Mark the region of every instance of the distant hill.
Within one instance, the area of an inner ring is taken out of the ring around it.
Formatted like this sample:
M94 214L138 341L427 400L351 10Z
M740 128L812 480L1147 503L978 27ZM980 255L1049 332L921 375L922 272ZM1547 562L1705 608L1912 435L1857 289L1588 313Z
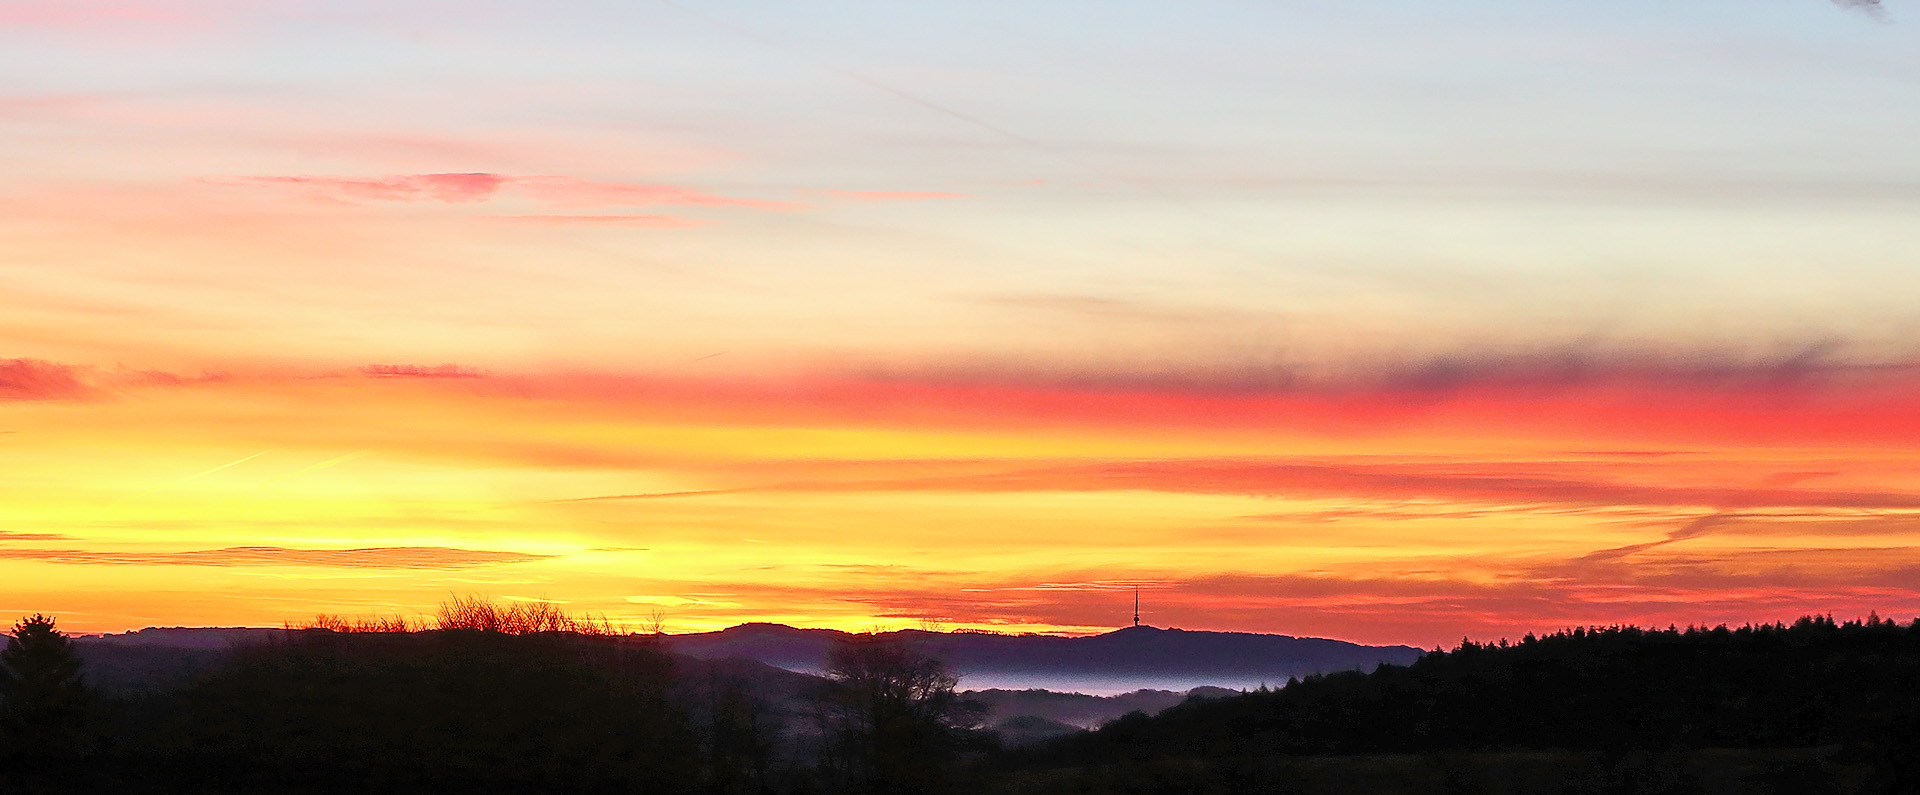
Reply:
M1198 688L1185 693L1163 690L1141 690L1109 696L1101 696L1036 689L1020 690L989 689L963 691L964 698L983 704L988 708L988 724L993 725L1018 717L1037 717L1073 729L1092 729L1133 712L1141 712L1151 715L1193 699L1209 699L1241 695L1240 691L1217 688Z
M129 633L73 637L75 648L84 663L83 674L89 683L113 691L125 691L163 688L216 665L234 646L285 636L287 629L150 627Z
M1138 691L1165 691L1154 703L1118 710L1105 702L1087 716L1047 711L997 714L1035 714L1073 725L1090 726L1137 708L1151 713L1179 701L1196 686L1251 690L1263 683L1276 687L1292 677L1342 671L1369 671L1383 663L1406 664L1420 657L1421 650L1408 646L1368 646L1333 640L1275 635L1134 627L1094 636L1074 637L909 630L891 633L942 659L962 675L963 689L1015 691L1038 690L1132 697ZM90 680L113 689L153 686L206 667L235 645L283 637L289 630L258 628L171 628L75 638ZM714 632L664 636L669 651L695 660L750 660L790 672L819 673L833 644L851 636L842 631L757 623ZM783 696L801 680L787 679L775 687ZM773 686L772 676L755 675Z
M1184 693L1162 690L1143 690L1111 696L1099 696L1034 689L1024 690L987 689L966 691L965 698L987 705L991 715L998 717L1037 716L1075 728L1091 729L1131 712L1138 711L1153 714L1183 702L1188 696Z
M203 649L223 651L241 643L284 637L290 630L280 629L240 627L149 627L126 633L75 636L75 640L84 646L97 647L165 647Z
M1081 732L1083 728L1035 715L1020 715L995 722L990 727L999 737L1004 747L1021 748L1036 745Z
M1411 646L1369 646L1334 640L1276 635L1163 629L1143 626L1093 636L1075 637L905 630L888 634L904 638L945 661L963 676L963 687L978 689L1031 689L1116 694L1151 688L1181 692L1205 685L1249 690L1263 683L1278 687L1291 677L1350 670L1369 671L1383 663L1408 664L1423 652ZM745 624L722 631L668 636L667 642L676 653L699 658L743 657L794 671L817 672L823 667L829 649L848 633L822 629L800 629L774 624Z

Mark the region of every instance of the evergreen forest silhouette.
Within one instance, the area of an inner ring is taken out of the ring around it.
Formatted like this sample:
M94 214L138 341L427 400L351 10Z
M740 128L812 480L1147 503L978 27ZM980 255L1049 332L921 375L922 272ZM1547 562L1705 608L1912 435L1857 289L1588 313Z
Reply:
M567 615L551 605L454 599L431 620L318 618L273 640L240 646L194 675L133 692L97 689L53 617L21 618L0 659L0 792L401 792L812 793L1818 792L1920 793L1920 624L1807 617L1790 624L1688 629L1586 628L1429 653L1410 665L1306 677L1272 690L1188 701L1154 716L1134 713L1095 730L1025 747L1003 747L942 662L895 638L858 635L835 648L822 675L798 698L777 697L752 672L674 656L651 634L622 634L604 620Z

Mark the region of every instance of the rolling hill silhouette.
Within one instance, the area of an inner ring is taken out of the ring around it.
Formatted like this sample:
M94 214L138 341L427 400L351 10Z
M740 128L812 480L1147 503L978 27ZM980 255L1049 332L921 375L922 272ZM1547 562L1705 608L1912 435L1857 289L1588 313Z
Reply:
M905 630L882 634L904 638L944 661L962 675L964 688L1041 689L1118 694L1143 689L1185 690L1205 686L1252 688L1262 683L1278 686L1291 677L1348 670L1370 671L1381 663L1409 664L1423 653L1412 646L1368 646L1335 640L1263 634L1179 630L1139 626L1093 636L1075 637ZM712 632L668 636L667 643L675 653L698 658L740 657L799 672L819 671L831 646L849 633L824 629L798 629L776 624L755 623Z
M961 673L963 688L1016 690L1038 689L1111 695L1144 690L1187 691L1197 687L1254 688L1264 683L1277 687L1291 677L1350 670L1369 671L1381 663L1408 664L1422 653L1412 646L1369 646L1334 640L1263 634L1179 630L1140 626L1092 636L1075 637L905 630L883 634L909 640ZM281 636L282 629L173 627L75 639L93 681L116 689L176 677L204 667L234 645ZM744 659L799 673L817 673L823 666L829 649L851 634L831 629L804 629L769 623L750 623L714 632L664 636L666 648L681 656L705 660Z

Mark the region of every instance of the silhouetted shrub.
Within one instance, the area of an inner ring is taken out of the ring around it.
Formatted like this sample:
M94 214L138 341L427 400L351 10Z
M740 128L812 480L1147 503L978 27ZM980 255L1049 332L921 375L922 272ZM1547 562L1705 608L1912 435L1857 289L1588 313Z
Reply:
M0 655L0 756L8 756L14 766L51 766L71 762L86 751L92 699L81 674L81 662L68 638L56 628L56 619L40 614L24 617L13 625L12 633Z
M177 719L181 745L165 757L181 779L211 786L246 788L360 788L369 791L426 790L476 792L690 791L701 778L686 720L667 699L670 659L648 643L565 633L522 635L459 629L406 634L305 632L283 641L240 650L228 665L184 694Z

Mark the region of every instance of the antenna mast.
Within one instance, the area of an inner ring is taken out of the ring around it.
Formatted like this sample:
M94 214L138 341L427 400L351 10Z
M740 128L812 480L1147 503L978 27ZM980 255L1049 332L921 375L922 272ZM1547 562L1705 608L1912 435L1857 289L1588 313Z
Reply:
M1134 590L1134 606L1133 627L1139 627L1141 622L1139 608L1139 589L1137 585Z

